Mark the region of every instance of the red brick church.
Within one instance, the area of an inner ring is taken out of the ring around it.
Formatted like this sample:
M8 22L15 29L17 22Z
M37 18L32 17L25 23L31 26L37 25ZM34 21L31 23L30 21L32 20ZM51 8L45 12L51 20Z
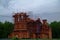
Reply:
M15 36L19 38L52 38L52 34L51 29L47 23L47 20L46 19L41 21L39 17L37 20L34 20L28 17L30 16L26 14L28 13L20 12L22 13L15 13L17 14L13 15L14 19L14 28L13 32L7 37L11 38Z

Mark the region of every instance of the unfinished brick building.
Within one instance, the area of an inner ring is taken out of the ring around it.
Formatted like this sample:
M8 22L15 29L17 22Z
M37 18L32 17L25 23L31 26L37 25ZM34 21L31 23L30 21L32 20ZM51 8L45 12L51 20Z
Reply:
M28 17L30 16L23 12L19 13L16 13L17 14L13 15L14 19L14 28L13 32L7 37L11 38L15 36L19 38L52 38L52 34L51 29L48 25L47 22L47 20L42 20L42 23L39 17L37 20L34 20Z

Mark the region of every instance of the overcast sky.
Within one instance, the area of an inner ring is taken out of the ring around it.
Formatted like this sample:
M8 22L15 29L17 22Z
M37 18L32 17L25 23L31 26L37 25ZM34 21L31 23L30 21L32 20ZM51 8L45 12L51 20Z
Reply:
M42 19L47 19L49 22L57 20L58 22L60 19L60 0L0 0L0 21L9 20L7 21L12 21L13 19L12 18L12 14L15 12L24 12L22 11L27 12L31 12L31 14L30 14L33 18L37 19L36 18L40 17ZM32 14L33 14L33 15L32 16ZM5 16L5 17L4 18L4 16ZM8 18L8 16L9 16L9 17Z

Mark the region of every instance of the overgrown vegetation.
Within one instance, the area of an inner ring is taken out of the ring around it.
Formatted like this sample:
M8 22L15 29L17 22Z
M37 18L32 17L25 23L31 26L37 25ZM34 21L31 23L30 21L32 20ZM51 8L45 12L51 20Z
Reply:
M19 40L19 38L15 37L14 37L10 40Z
M7 38L9 34L13 31L14 26L13 23L9 22L5 21L7 22L2 23L1 21L0 24L0 38Z
M55 38L60 38L60 20L59 22L55 21L50 23L50 27L52 28L52 37Z

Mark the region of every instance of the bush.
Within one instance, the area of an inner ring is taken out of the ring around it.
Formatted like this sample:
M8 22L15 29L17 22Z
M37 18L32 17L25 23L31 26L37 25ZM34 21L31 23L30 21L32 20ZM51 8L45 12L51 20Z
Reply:
M14 37L10 40L19 40L19 38L15 37Z

